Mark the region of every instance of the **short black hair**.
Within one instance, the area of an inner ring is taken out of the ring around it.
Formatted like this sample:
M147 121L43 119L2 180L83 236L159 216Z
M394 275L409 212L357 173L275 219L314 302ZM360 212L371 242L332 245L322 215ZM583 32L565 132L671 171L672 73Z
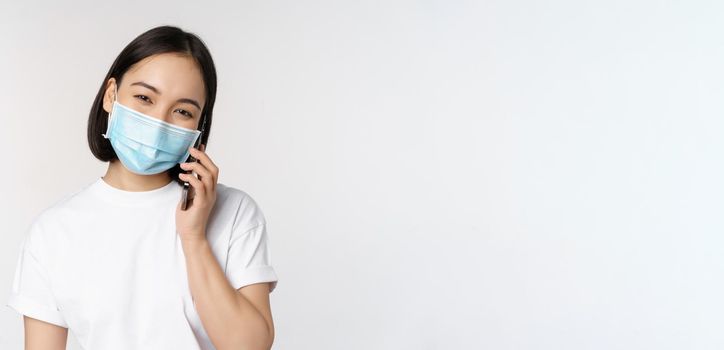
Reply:
M217 79L215 66L209 50L201 39L196 35L174 26L165 25L150 29L137 37L124 48L112 64L101 85L91 108L88 121L87 137L90 149L94 156L101 161L108 162L118 158L109 140L100 135L106 132L108 120L108 113L103 108L103 102L108 80L112 77L116 79L116 84L120 85L122 77L129 68L138 62L150 56L166 53L176 53L187 55L196 61L201 71L205 85L206 99L199 124L198 129L205 125L204 132L200 137L199 144L207 144L212 122L212 116L217 86ZM177 164L168 171L172 178L180 184L184 182L177 177L182 170Z

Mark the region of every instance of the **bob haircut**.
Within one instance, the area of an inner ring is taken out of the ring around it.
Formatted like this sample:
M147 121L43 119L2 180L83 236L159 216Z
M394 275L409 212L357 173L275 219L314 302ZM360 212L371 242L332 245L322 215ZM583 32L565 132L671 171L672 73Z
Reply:
M111 77L115 78L117 84L120 85L124 74L136 63L152 55L167 53L176 53L189 56L195 60L201 71L205 87L206 99L198 124L199 131L205 122L204 132L200 137L200 144L207 144L212 122L212 115L217 87L217 79L215 66L208 48L199 37L192 33L186 32L177 27L171 26L161 26L151 29L138 36L123 49L111 66L103 81L91 108L88 121L87 136L90 149L94 156L101 161L108 162L118 158L109 140L100 135L107 130L108 114L103 108L103 101L107 82ZM183 184L178 175L183 169L177 164L167 171L173 180Z

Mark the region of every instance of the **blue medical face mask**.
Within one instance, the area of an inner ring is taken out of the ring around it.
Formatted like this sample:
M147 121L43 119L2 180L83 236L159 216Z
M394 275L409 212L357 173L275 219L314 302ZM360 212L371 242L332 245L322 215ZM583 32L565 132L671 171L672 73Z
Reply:
M201 133L201 131L184 128L146 115L119 103L116 97L110 114L106 133L102 134L104 138L109 139L116 154L124 166L131 172L142 175L158 174L167 170L179 163L185 162L189 155L188 148L195 144Z

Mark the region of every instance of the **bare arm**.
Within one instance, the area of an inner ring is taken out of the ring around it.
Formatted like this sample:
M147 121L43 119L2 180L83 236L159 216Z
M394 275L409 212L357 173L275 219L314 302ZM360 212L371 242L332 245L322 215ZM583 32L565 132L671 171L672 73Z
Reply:
M25 350L66 350L68 329L30 317L24 315L25 345Z
M200 318L213 344L220 350L236 349L255 350L267 350L271 348L274 338L274 328L269 299L270 283L261 283L249 285L236 289L231 286L218 262L213 255L208 243L205 239L198 241L184 241L183 246L186 259L190 289Z

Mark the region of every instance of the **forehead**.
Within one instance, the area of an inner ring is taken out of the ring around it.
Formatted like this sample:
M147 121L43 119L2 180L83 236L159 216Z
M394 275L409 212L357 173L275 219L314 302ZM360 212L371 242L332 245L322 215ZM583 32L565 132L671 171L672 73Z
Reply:
M152 86L156 87L164 98L191 98L196 100L203 105L205 98L205 92L203 76L197 63L192 57L175 53L164 53L147 57L130 67L128 71L123 75L122 86L128 86L133 83L138 81L142 81Z

